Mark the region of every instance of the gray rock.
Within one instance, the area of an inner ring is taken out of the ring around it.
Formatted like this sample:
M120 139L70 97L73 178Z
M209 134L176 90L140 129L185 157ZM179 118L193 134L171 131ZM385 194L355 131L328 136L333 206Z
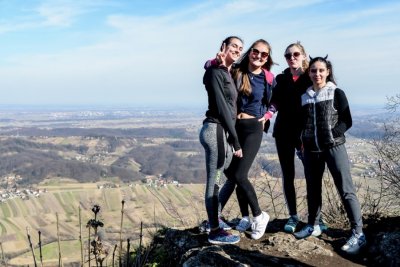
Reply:
M231 258L221 247L217 246L211 246L209 247L204 247L192 249L188 251L183 255L180 263L184 267L196 267L200 266L204 267L221 266L244 267L248 267L251 265L244 264L238 261Z
M400 232L386 232L384 233L379 233L373 241L371 239L372 243L369 249L370 254L378 255L374 259L375 262L383 266L400 266Z

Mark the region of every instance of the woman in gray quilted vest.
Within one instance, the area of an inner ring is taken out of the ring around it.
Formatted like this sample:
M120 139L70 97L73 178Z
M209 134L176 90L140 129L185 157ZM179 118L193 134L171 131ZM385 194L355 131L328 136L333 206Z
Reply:
M304 120L301 135L304 157L304 166L307 185L308 223L303 229L293 234L299 239L305 238L311 235L318 236L322 234L319 225L319 220L322 202L322 179L326 163L342 201L351 225L352 235L341 248L345 253L356 254L367 243L362 230L363 225L360 206L351 177L349 160L345 146L345 133L352 125L352 119L348 102L344 91L337 87L334 78L331 62L325 57L317 57L310 60L308 72L313 85L308 88L301 98L302 111Z

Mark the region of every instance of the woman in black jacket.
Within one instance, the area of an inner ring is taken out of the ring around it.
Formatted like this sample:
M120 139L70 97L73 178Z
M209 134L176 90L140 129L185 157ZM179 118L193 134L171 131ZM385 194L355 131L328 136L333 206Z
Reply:
M210 231L208 241L213 244L236 244L241 238L237 235L233 235L223 229L220 225L218 217L218 209L220 204L219 197L219 185L221 184L224 168L229 165L232 158L232 154L237 157L242 157L242 151L236 129L235 130L237 93L236 87L230 73L230 69L233 63L240 57L243 46L242 39L232 36L225 39L221 46L221 51L224 51L226 55L225 64L211 67L207 69L204 75L203 80L208 96L208 108L199 137L201 143L205 150L207 175L207 179L205 197L205 204L210 226ZM229 136L229 141L226 137Z
M289 67L276 77L277 84L273 91L272 97L267 117L271 118L274 113L278 112L275 122L273 132L273 136L275 139L278 156L281 167L283 179L283 190L290 217L284 227L284 231L291 233L295 232L299 219L297 213L296 195L294 182L295 176L295 150L300 151L301 147L300 135L301 127L301 96L312 83L308 75L305 71L308 67L307 55L303 46L298 42L289 45L286 49L284 55Z

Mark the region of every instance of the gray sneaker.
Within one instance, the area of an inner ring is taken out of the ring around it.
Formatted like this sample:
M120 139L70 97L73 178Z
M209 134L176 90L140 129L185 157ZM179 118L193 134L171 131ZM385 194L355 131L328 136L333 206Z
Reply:
M209 233L208 240L211 244L217 244L221 245L228 244L235 244L239 242L240 240L240 236L234 235L229 233L222 229L219 229L215 231L212 231Z
M313 226L309 224L307 224L307 225L303 227L303 229L295 233L294 232L294 236L298 239L302 239L308 237L312 235L312 236L316 236L316 237L321 235L322 233L319 225L315 225Z
M341 250L349 254L358 254L361 248L365 246L366 244L366 239L364 234L362 233L356 233L354 229L352 231L352 236L347 240L346 244L341 247Z
M252 222L250 218L248 217L243 217L240 221L236 227L236 230L240 232L244 232L250 229L252 224Z

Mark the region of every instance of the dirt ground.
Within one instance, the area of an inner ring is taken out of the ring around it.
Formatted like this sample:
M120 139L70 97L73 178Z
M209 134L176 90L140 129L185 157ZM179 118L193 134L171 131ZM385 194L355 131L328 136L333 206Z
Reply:
M302 240L296 240L292 234L284 233L282 230L286 220L280 219L273 220L268 224L267 231L260 240L252 240L248 233L242 234L240 242L234 245L213 246L207 242L207 233L200 232L198 227L185 230L168 230L164 237L158 240L162 243L161 247L168 250L169 257L166 262L162 262L159 266L181 266L185 261L185 266L248 266L256 267L260 266L347 266L351 267L362 266L399 266L399 260L400 240L395 238L385 245L382 238L399 235L400 217L388 217L376 218L370 217L364 219L364 230L367 240L367 244L358 255L348 255L340 251L340 247L344 244L350 233L349 229L340 229L331 227L319 237L312 237ZM152 255L150 254L148 262L152 262Z

